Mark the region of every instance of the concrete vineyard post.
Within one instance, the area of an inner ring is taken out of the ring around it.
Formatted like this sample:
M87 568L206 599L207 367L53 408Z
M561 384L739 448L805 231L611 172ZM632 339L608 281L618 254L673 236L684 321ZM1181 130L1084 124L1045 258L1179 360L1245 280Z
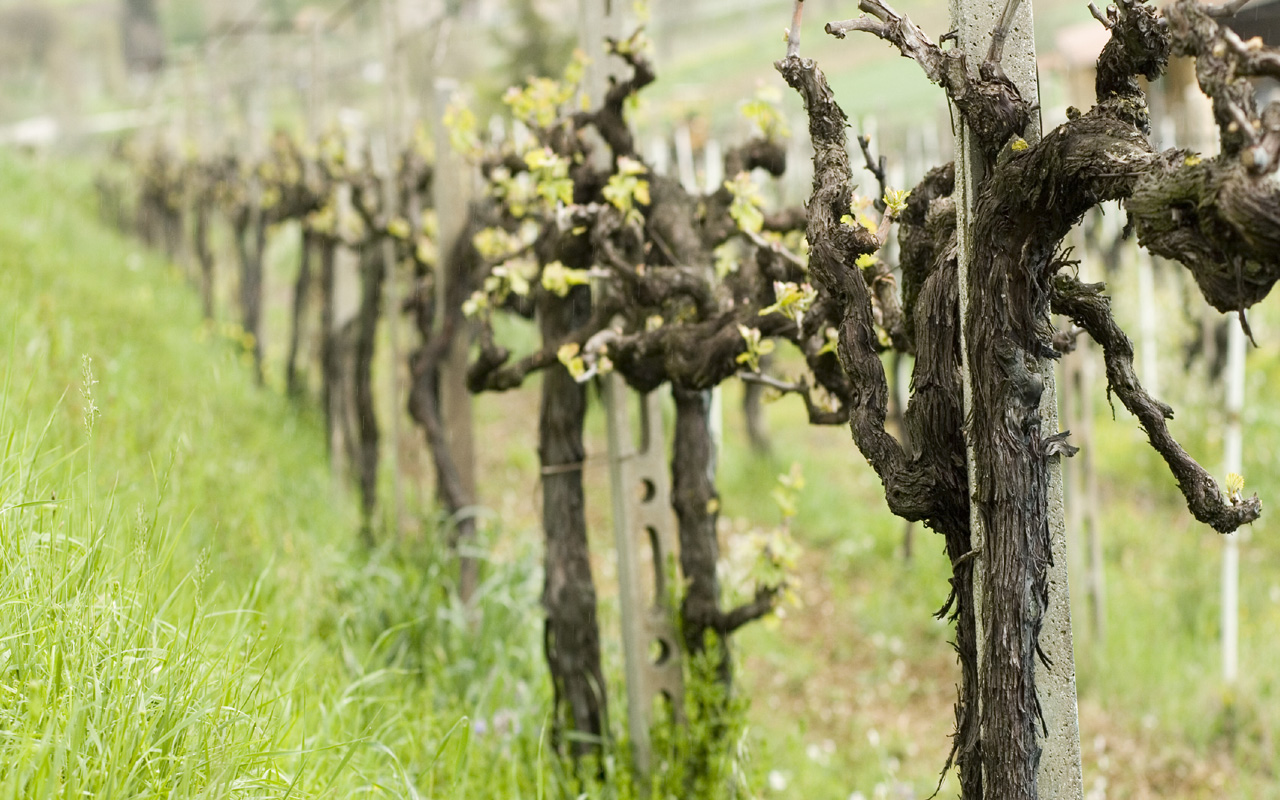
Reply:
M1067 564L1061 465L1050 463L1049 522L1051 528L1053 564L1049 571L1049 601L1039 642L1051 666L1036 661L1036 690L1048 731L1038 767L1037 783L1041 800L1079 800L1083 795ZM983 162L975 137L956 112L956 199L960 268L961 328L964 332L968 313L969 272L973 250L973 213ZM970 67L976 71L981 55L987 52L992 33L1005 8L1005 0L951 0L953 27L958 33L957 45L970 54ZM1038 91L1030 0L1023 0L1007 39L1001 66L1029 103L1037 104ZM983 566L984 533L976 502L972 512L972 547L979 554L973 576L979 664L983 656L986 632L984 622ZM1058 431L1053 368L1041 369L1045 384L1041 400L1041 414L1044 431ZM964 387L966 416L972 412L972 379L966 343L964 351ZM975 468L972 444L969 450L970 487L974 486ZM1032 137L1038 139L1039 131L1033 122Z
M1243 475L1242 453L1243 445L1242 417L1245 392L1246 335L1239 323L1232 321L1229 328L1226 396L1227 425L1224 434L1224 472ZM1223 546L1221 612L1223 677L1229 687L1238 679L1239 663L1238 643L1239 633L1239 532L1225 535Z

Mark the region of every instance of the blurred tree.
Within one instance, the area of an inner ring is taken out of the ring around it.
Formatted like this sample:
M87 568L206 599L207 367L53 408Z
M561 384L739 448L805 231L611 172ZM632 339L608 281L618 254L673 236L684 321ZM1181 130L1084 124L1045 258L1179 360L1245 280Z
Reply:
M507 54L501 73L502 86L521 85L531 76L547 77L560 75L568 63L573 51L575 39L573 33L557 26L538 10L537 0L512 0L513 25L496 29L493 35L495 43Z
M166 47L165 37L160 22L155 0L124 0L122 20L122 47L125 64L131 75L143 75L155 73L164 66Z
M9 77L26 78L33 71L44 70L58 35L59 27L55 12L36 3L24 3L0 9L0 69Z

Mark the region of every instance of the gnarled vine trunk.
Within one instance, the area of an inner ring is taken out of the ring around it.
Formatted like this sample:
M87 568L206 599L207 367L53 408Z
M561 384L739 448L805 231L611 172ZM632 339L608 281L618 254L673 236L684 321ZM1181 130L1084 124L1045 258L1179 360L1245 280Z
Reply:
M589 560L582 472L585 454L582 435L587 403L586 387L578 383L564 365L556 363L544 371L539 422L539 452L542 471L543 521L545 536L545 579L542 599L546 614L544 645L554 687L556 739L571 730L576 736L571 751L580 755L593 749L592 740L603 736L606 730L607 702L601 665L595 589ZM543 342L555 342L565 338L590 319L590 292L584 287L576 287L563 299L544 292L539 305L539 321Z
M194 211L193 240L195 253L200 273L199 283L201 295L203 316L207 320L212 320L214 316L214 272L215 264L209 241L210 203L202 197L196 200Z
M719 636L722 656L720 675L726 686L731 678L727 639L724 635L716 567L720 556L716 529L719 499L714 482L714 444L709 431L710 391L692 390L675 386L672 391L676 409L676 422L672 463L672 502L678 522L681 572L685 580L685 594L680 605L686 651L692 654L701 653L705 647L705 637L709 632Z
M306 299L310 290L312 266L312 259L315 241L315 237L304 228L301 235L300 248L299 271L295 283L292 308L290 337L286 359L286 390L292 396L301 392L297 371L297 356L300 345L303 320L306 310Z
M261 356L261 317L263 284L263 259L266 243L266 227L260 210L256 211L246 205L237 211L232 221L235 242L240 268L239 294L243 331L253 337L251 350L253 355L256 378L260 384L263 379Z
M377 326L382 304L383 286L386 273L385 263L374 245L366 244L360 252L361 280L361 298L356 324L354 378L353 392L358 434L357 467L362 513L362 536L367 544L373 544L373 520L377 507L377 486L379 447L379 434L372 383L372 364L375 350Z
M337 242L331 237L325 236L320 239L320 361L322 377L321 398L326 427L326 445L329 449L331 459L335 455L332 451L336 431L335 394L338 390L334 324L335 310L335 277Z

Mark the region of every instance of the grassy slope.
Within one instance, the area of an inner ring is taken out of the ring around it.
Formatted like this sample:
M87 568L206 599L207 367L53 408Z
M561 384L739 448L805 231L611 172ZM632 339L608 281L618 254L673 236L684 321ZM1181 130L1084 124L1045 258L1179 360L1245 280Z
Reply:
M316 419L252 385L235 343L202 330L193 296L161 263L95 224L82 201L86 180L0 158L0 308L4 393L0 408L0 559L0 797L102 796L413 796L418 793L465 797L482 785L496 797L534 796L538 778L536 744L546 702L539 665L538 576L523 551L489 565L481 610L471 624L451 601L431 543L367 557L352 546L353 508L344 491L333 491ZM83 423L82 354L92 358L93 401L101 413L88 437ZM475 719L491 719L488 735L464 747ZM20 505L55 498L57 505Z

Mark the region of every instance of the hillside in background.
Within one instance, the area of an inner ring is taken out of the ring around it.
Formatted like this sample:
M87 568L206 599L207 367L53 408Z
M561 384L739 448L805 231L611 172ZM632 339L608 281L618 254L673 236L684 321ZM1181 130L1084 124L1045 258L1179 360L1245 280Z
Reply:
M45 117L57 124L59 133L83 144L101 140L99 135L159 122L180 126L191 139L237 134L250 110L255 85L270 95L271 123L301 127L315 76L331 123L339 108L359 109L369 116L379 115L376 95L381 73L375 0L241 0L217 4L193 0L166 0L153 4L163 35L163 65L158 72L131 72L126 65L122 20L125 0L12 0L0 5L0 127ZM782 53L780 33L790 16L786 0L750 0L746 5L709 0L687 3L653 0L647 13L661 82L644 99L636 117L642 129L665 136L677 125L691 123L723 137L745 129L736 107L763 85L779 86L771 61ZM408 67L409 93L419 110L429 109L432 79L444 73L478 83L482 108L495 109L502 89L543 65L546 72L564 62L564 41L576 34L577 6L564 0L472 1L454 4L400 0L398 45ZM945 105L915 66L869 36L842 41L816 36L809 46L826 70L851 115L873 115L894 126L926 120L946 124ZM1056 31L1066 24L1089 21L1086 5L1072 0L1040 0L1034 5L1041 53L1054 49ZM946 31L946 4L908 0L897 5L936 37ZM820 0L810 12L812 19L837 19L856 15L856 4ZM1052 72L1041 75L1048 108L1061 104L1061 77ZM220 110L213 117L188 109L195 98ZM21 132L40 141L50 122ZM141 113L136 117L101 117L125 108ZM788 95L789 115L798 119L799 109Z

